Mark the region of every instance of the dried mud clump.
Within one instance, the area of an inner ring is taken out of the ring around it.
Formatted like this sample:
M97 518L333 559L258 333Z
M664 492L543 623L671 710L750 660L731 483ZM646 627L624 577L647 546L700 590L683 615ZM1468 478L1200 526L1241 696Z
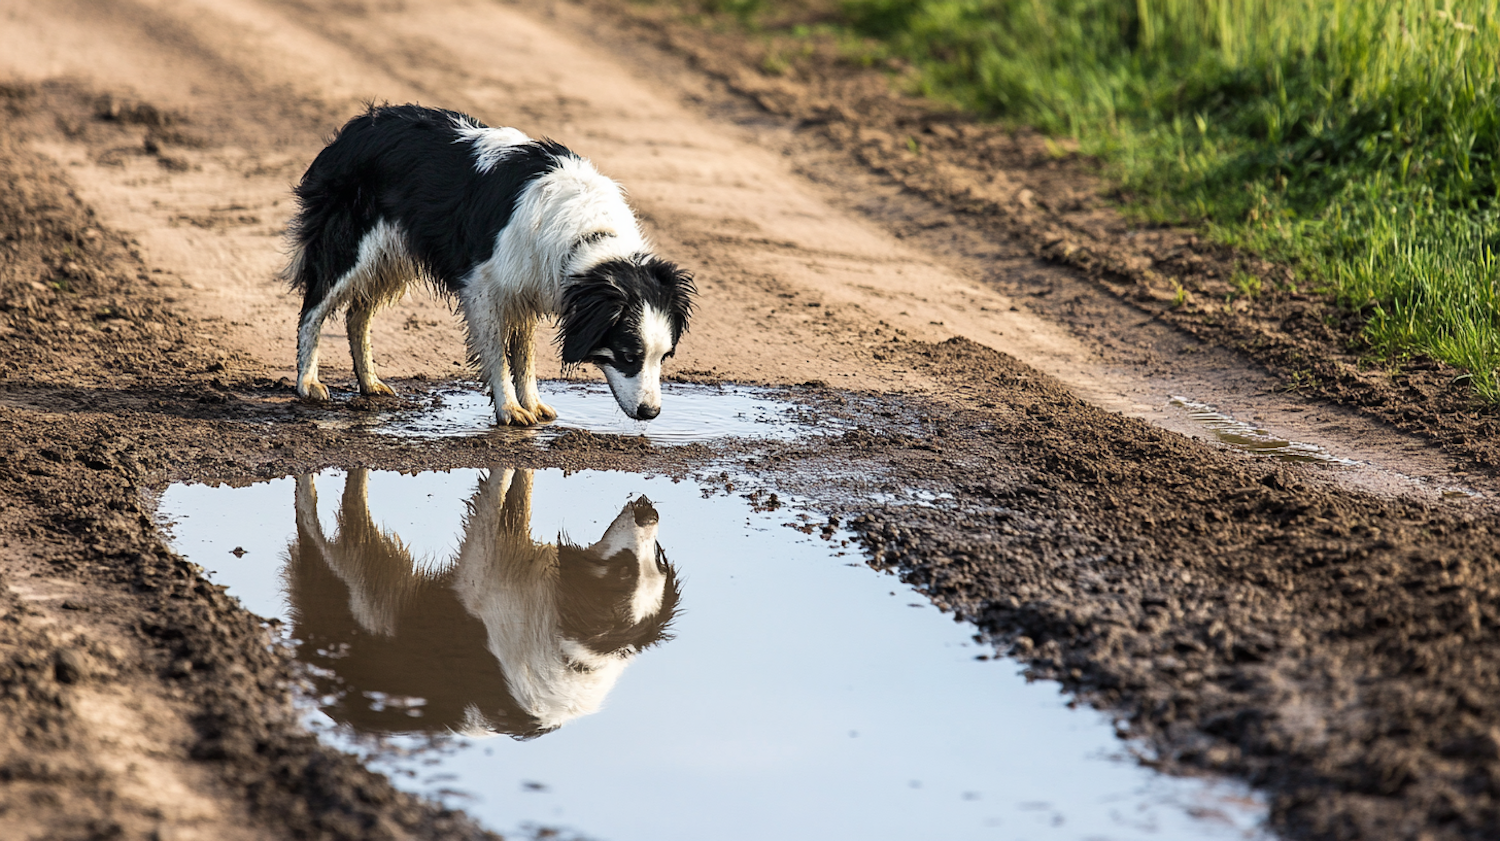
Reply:
M547 445L553 450L586 453L599 451L632 452L649 451L652 447L649 440L641 436L629 436L606 434L598 434L584 430L568 430Z

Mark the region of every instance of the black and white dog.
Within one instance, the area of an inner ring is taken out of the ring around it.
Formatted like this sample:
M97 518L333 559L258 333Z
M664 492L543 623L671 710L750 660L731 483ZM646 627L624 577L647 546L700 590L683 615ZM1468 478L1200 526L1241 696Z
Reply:
M304 297L298 332L298 392L304 399L327 400L329 390L318 381L319 333L325 319L346 306L348 334L356 377L364 394L392 394L376 375L370 343L371 317L419 278L455 298L466 322L470 357L491 389L499 424L528 425L557 418L537 393L533 354L535 328L541 317L557 317L559 350L565 366L591 362L601 368L620 407L633 419L648 420L660 414L660 369L686 330L696 291L689 273L653 254L618 184L600 174L590 162L551 140L533 140L515 128L489 128L465 114L410 105L374 107L348 122L311 165L295 192L300 208L290 227L291 260L284 276Z

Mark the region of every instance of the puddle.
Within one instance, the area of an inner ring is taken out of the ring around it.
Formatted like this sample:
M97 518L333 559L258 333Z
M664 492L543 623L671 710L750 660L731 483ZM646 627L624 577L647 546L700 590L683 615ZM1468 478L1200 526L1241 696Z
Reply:
M418 413L378 413L368 422L337 421L343 429L357 424L375 433L410 438L426 439L496 433L526 436L548 441L572 429L620 435L643 436L658 444L681 444L733 437L786 439L816 433L805 407L772 398L768 390L741 386L728 386L664 383L662 415L650 422L633 420L621 411L605 383L540 382L543 400L559 412L556 422L529 429L497 429L490 397L478 388L444 388L429 393L434 406Z
M1280 438L1252 424L1241 421L1220 412L1213 406L1174 395L1168 403L1186 410L1190 419L1200 424L1215 435L1218 441L1230 447L1254 454L1294 462L1309 462L1343 466L1357 466L1359 462L1335 456L1320 446Z
M611 472L512 471L497 469L405 474L331 471L237 488L174 484L159 503L176 545L256 614L277 618L307 671L307 721L323 738L390 774L398 785L468 811L496 831L627 841L650 839L994 838L999 839L1263 839L1264 803L1235 782L1166 778L1139 765L1097 712L1067 709L1055 683L1026 683L1013 661L988 659L993 651L896 579L868 569L857 551L786 528L796 512L755 512L747 501L690 483Z

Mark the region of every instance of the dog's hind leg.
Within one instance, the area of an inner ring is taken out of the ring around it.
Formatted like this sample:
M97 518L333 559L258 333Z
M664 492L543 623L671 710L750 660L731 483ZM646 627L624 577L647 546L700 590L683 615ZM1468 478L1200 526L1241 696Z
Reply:
M316 241L300 246L287 273L292 277L294 287L304 290L304 298L297 334L298 356L297 394L307 401L328 401L329 389L319 381L319 349L322 327L327 318L350 302L351 294L369 269L361 264L358 240L330 235L320 235Z
M371 324L378 304L370 298L356 298L350 305L346 320L348 337L354 369L363 395L394 395L394 391L377 377L370 336Z
M318 379L319 357L319 347L322 325L330 309L326 301L312 307L305 306L299 322L298 337L298 365L297 392L300 397L314 401L328 401L330 392Z
M301 398L312 400L328 400L328 390L318 380L319 341L322 323L328 313L325 289L317 282L317 275L309 259L308 244L299 239L293 249L289 265L283 270L282 277L294 288L303 291L303 303L298 323L297 342L297 378L296 391Z
M536 319L520 318L507 336L507 350L514 386L520 405L534 416L537 422L554 421L558 416L556 411L540 399L535 369L535 343Z

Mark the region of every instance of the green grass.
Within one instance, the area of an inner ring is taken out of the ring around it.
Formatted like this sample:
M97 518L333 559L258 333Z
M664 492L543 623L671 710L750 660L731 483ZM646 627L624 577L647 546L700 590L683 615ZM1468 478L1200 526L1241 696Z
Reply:
M1500 401L1500 313L1495 254L1500 208L1500 0L843 0L837 29L863 38L861 49L911 62L922 92L998 120L1077 139L1081 150L1104 162L1105 172L1130 198L1130 211L1149 221L1196 224L1215 238L1294 265L1301 286L1331 293L1338 305L1365 315L1369 350L1388 362L1421 353L1464 369L1478 395ZM791 3L775 0L718 0L743 20Z

